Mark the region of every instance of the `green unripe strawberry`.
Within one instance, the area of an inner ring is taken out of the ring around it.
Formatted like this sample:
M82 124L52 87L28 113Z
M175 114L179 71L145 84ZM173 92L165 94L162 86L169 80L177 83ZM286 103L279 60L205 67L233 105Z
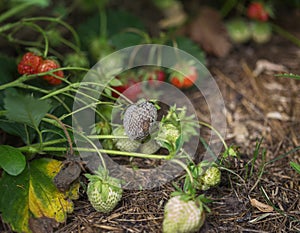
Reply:
M229 36L233 42L238 43L244 43L250 40L251 38L251 29L250 29L248 24L245 20L238 18L239 19L234 19L230 21L226 24L227 28L227 33L228 31Z
M88 198L93 207L98 211L104 213L108 213L112 211L116 206L121 199L123 190L122 190L120 181L118 179L108 176L107 171L101 170L99 169L95 175L86 174L85 176L89 179L89 183L87 188L87 192Z
M268 42L271 38L272 34L272 29L270 24L266 22L254 22L252 25L251 30L252 28L252 38L255 42L260 44Z
M140 146L140 152L146 154L154 154L160 147L160 146L155 140L151 140L145 143Z
M114 140L116 148L120 150L120 151L133 152L137 151L140 145L140 142L136 141L137 140L132 140L128 138L118 138L114 139ZM123 126L121 126L117 128L112 133L116 136L126 136L124 127Z
M58 30L51 29L47 31L46 30L46 35L48 39L49 43L50 41L51 46L57 46L61 45L62 41L62 37L60 31Z
M220 170L216 167L210 167L198 178L198 182L199 184L197 188L204 191L209 189L210 188L219 184L221 179L221 174Z
M177 196L170 198L164 209L163 232L164 233L189 233L196 232L200 229L204 222L205 218L205 214L202 208L196 204L196 202L192 200L187 201L181 200L181 196Z
M107 39L105 38L100 38L96 37L92 39L90 43L89 51L92 56L92 57L94 60L98 60L114 52L113 48L110 45Z
M155 139L159 145L172 151L175 150L176 150L177 144L177 140L178 140L180 136L180 132L173 124L169 123L164 123L166 124L162 124L160 128L157 136Z
M70 53L65 56L64 62L65 66L78 67L85 68L89 67L89 62L87 57L85 53L81 52L79 53Z

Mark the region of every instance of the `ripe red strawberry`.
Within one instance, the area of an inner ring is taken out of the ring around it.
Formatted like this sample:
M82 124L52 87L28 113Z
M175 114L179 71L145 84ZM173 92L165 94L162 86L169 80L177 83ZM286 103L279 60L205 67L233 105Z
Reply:
M142 94L142 88L141 84L137 81L135 80L129 79L126 84L125 84L121 86L114 86L113 88L124 95L125 96L132 101L136 101L138 98L138 96L141 92ZM113 92L112 95L113 97L118 98L119 96L117 93Z
M33 74L38 73L37 70L38 67L42 61L42 57L38 56L31 52L28 52L24 54L21 60L18 65L18 70L19 74Z
M44 60L38 67L38 73L42 73L53 70L54 69L60 68L60 66L57 62L53 60L47 59L48 60ZM49 84L54 85L58 85L62 83L62 80L59 79L54 77L55 76L48 74L50 75L45 75L41 77L49 83ZM63 71L60 70L53 73L53 74L62 78L64 77Z
M198 74L196 68L193 66L185 65L188 66L183 68L187 69L187 76L186 76L181 73L177 71L173 72L173 74L172 72L169 78L170 83L179 88L183 88L182 89L191 87L194 84L198 77ZM176 71L176 66L175 65L175 69Z
M162 70L158 69L153 71L152 71L148 78L148 82L150 86L158 86L159 84L159 82L161 82L165 81L166 77L166 73ZM158 82L155 81L160 81Z
M269 17L269 14L265 6L260 2L252 2L248 7L247 11L247 15L249 18L261 21L267 21Z

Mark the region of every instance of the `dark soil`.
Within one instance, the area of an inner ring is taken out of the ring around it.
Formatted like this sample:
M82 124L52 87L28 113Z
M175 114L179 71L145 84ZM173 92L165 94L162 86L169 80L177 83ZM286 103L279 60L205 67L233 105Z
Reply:
M199 232L300 232L300 176L289 165L290 160L300 163L299 152L287 153L298 146L300 141L300 81L273 76L279 72L264 71L255 78L252 74L258 60L265 59L273 63L280 64L286 67L288 72L300 74L300 49L282 37L275 35L269 43L261 45L253 44L239 45L225 58L208 57L208 67L218 84L224 99L226 107L227 131L226 142L239 147L241 159L233 160L229 167L231 172L223 170L221 185L204 193L214 201L209 204L212 213L207 213L205 224ZM86 233L97 232L161 232L164 205L169 198L169 194L174 191L173 184L169 183L154 190L140 191L125 191L122 200L113 212L105 215L95 211L88 202L86 195L82 188L79 200L75 201L75 210L68 218L66 223L60 225L54 232L82 232ZM247 175L253 161L256 142L263 137L261 148L266 150L265 162L260 155L255 162L252 175ZM253 198L274 207L274 211L265 213L252 206L249 200ZM0 143L6 143L11 138L7 136L0 132ZM195 104L199 97L196 91L188 94ZM1 222L0 229L4 232L11 232L9 226ZM293 28L295 35L300 35L299 28ZM204 113L199 111L199 118L205 117ZM81 181L86 182L83 176Z

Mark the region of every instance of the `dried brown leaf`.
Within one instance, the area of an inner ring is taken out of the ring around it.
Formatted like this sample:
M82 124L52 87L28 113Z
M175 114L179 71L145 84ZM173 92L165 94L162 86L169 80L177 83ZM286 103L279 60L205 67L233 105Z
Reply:
M257 200L253 198L252 199L251 197L250 202L253 207L255 207L262 212L271 212L273 211L273 207L271 206L258 201L259 200Z
M213 9L208 7L203 7L200 11L198 15L186 28L186 32L192 40L201 45L203 49L207 52L215 55L219 57L225 57L229 52L232 46L227 36L227 33L219 12Z

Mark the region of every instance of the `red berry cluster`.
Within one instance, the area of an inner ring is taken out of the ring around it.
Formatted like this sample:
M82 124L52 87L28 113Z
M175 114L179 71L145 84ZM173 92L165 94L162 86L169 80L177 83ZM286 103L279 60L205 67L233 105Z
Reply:
M35 55L35 54L31 52L26 52L28 53L24 54L21 60L18 65L18 72L23 75L24 74L35 74L42 73L50 71L54 69L60 68L60 67L59 63L54 60L46 59L44 60L41 56ZM54 72L53 71L53 75L45 75L41 77L52 85L58 85L62 83L62 80L52 76L55 75L61 78L65 77L64 76L63 71L59 70L59 71Z
M269 14L265 5L260 2L253 2L248 6L247 11L247 15L249 18L261 21L267 21L269 18Z
M174 66L174 71L170 73L166 72L162 69L158 68L150 69L142 69L141 72L133 73L132 72L126 73L117 77L123 84L118 86L113 86L112 88L121 93L126 97L135 102L143 92L143 87L142 82L147 80L147 84L145 87L153 88L157 88L160 84L168 79L169 83L170 83L180 89L186 89L192 87L198 78L198 74L197 70L195 66L191 66L187 64L178 64ZM185 74L181 74L180 72L176 71L179 68L186 70ZM112 92L112 97L118 98L119 96L117 92Z
M143 70L140 74L136 74L132 73L117 77L117 78L121 80L124 84L119 86L114 86L113 88L117 91L121 93L129 99L133 101L136 101L141 93L143 92L143 89L141 83L143 81L148 81L149 86L154 88L158 86L159 82L163 82L166 78L166 74L163 70L159 69L155 69L151 70ZM115 92L113 92L112 95L113 97L117 98L120 96Z

